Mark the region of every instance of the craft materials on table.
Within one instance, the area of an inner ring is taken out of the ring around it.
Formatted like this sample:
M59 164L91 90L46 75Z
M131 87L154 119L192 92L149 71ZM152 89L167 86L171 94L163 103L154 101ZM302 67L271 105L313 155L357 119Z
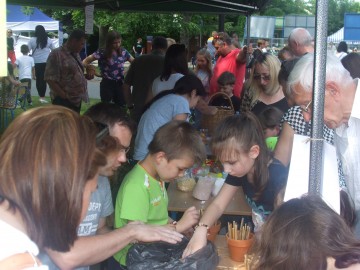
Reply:
M229 239L240 240L247 240L250 238L251 228L249 225L245 224L244 223L244 218L242 218L240 224L234 221L232 223L228 222L228 235Z

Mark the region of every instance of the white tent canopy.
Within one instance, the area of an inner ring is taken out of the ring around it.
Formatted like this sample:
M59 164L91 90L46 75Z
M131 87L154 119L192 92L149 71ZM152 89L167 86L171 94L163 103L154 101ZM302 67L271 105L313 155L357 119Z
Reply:
M34 31L37 25L43 25L46 31L59 31L59 22L49 17L42 12L38 8L33 8L31 14L25 14L23 11L21 6L13 5L6 5L6 13L7 17L6 22L6 27L14 32L29 31Z
M338 43L344 40L344 27L342 27L342 28L338 30L338 31L327 37L327 41L329 42Z

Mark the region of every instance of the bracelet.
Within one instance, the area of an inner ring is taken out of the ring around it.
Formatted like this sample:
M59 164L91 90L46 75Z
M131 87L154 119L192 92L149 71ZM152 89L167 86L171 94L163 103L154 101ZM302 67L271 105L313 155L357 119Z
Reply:
M204 227L208 230L209 230L209 226L206 224L202 223L198 223L194 228L195 231L198 227Z
M175 231L177 231L176 224L177 226L177 221L174 221L170 224L173 226L174 226Z

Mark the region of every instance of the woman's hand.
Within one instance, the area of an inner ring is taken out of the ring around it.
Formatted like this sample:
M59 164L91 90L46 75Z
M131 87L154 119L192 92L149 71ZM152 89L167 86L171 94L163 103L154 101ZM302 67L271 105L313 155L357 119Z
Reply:
M184 258L194 253L200 249L206 246L207 242L207 228L205 227L201 226L197 228L196 229L193 235L193 236L189 242L183 253L182 258Z
M179 232L185 232L199 222L199 216L200 218L199 211L194 207L196 206L192 206L185 211L182 217L178 222L176 226L176 230Z
M183 237L183 235L165 226L155 225L146 225L141 222L135 221L131 222L126 225L127 226L131 227L132 230L134 230L135 237L134 241L147 242L151 242L162 241L174 244L181 241Z

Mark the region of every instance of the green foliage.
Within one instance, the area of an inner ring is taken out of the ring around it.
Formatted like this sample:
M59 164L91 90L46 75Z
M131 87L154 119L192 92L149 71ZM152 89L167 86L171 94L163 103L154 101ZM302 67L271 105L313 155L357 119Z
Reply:
M182 14L176 13L172 14L168 13L164 14L154 13L128 13L106 10L95 10L94 15L95 34L100 33L100 44L108 30L114 29L122 34L123 38L123 43L126 48L130 49L137 38L142 37L145 41L147 36L151 36L162 35L166 37L171 37L178 41L188 40L192 36L196 36L200 34L204 36L210 36L211 32L218 29L218 15L208 14ZM280 17L286 15L294 14L301 15L315 15L316 5L316 0L272 0L267 2L265 6L258 14L259 15ZM333 33L343 26L343 18L345 12L360 12L360 3L353 0L329 0L329 21L328 30L329 34ZM83 10L57 9L46 9L42 11L63 23L65 31L69 32L76 28L84 28L85 15ZM240 39L243 38L246 19L244 15L234 14L225 16L225 30L230 33L237 33ZM31 7L24 7L25 12L31 12Z
M32 7L26 6L22 6L21 9L22 13L24 13L26 15L32 15L34 12L34 8Z

